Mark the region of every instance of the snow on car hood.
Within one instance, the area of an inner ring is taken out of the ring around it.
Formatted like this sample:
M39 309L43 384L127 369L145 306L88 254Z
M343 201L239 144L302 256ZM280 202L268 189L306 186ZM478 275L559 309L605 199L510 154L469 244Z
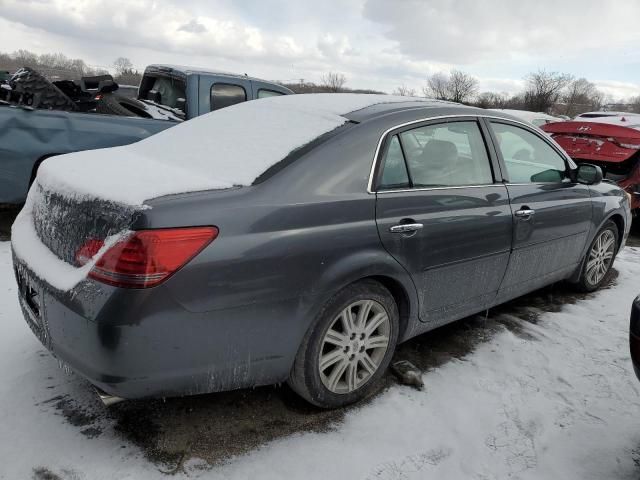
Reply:
M146 200L169 194L251 185L260 174L286 157L289 153L347 122L343 115L378 103L413 102L424 99L383 95L342 94L308 94L274 97L243 103L204 115L166 130L132 145L73 153L48 159L39 169L37 182L43 189L70 196L93 197L130 205L143 205Z

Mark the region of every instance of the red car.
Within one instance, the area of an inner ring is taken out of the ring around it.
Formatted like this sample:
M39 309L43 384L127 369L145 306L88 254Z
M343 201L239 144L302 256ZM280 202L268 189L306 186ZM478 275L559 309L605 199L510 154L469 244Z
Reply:
M540 128L551 135L554 140L567 152L576 163L587 162L601 167L605 178L615 182L631 195L631 207L634 211L640 208L640 143L640 114L620 112L591 112L579 115L572 121L560 122L543 125Z

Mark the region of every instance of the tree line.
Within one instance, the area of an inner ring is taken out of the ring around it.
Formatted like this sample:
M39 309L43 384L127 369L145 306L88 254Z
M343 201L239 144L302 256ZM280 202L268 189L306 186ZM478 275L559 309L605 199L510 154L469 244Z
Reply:
M89 76L109 74L107 68L88 66L84 60L71 58L61 53L43 54L37 54L27 50L21 49L10 53L0 52L0 69L12 72L22 67L29 67L40 72L50 80L67 79L72 79L76 80L84 76ZM139 85L143 73L137 71L130 60L123 57L118 57L111 66L115 73L114 78L118 83L125 85Z
M524 91L514 94L486 91L480 93L478 80L467 73L457 70L452 70L447 73L436 73L427 77L423 92L424 96L477 106L483 108L514 109L548 113L572 117L580 113L602 109L606 104L613 103L613 99L597 89L596 85L584 78L576 78L570 74L543 70L532 72L524 77L525 82ZM629 111L640 113L640 96L628 99L626 103ZM400 95L414 95L416 91L401 85L394 93Z

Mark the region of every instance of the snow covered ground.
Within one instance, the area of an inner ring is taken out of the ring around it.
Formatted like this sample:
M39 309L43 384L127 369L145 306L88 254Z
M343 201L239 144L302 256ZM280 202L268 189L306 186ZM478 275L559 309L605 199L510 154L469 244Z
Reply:
M197 458L197 452L226 445L230 440L224 435L187 435L179 422L163 422L162 433L150 428L134 414L145 406L129 415L130 432L123 434L122 421L99 406L85 382L58 369L56 361L42 348L21 319L11 267L9 242L0 242L0 479L161 479L167 462L145 450L145 435L177 439L185 445L176 477L247 479L505 479L628 479L640 477L640 384L633 375L627 347L628 318L631 301L640 290L640 248L627 248L615 263L619 273L610 287L592 295L572 296L561 292L551 303L562 301L561 309L546 304L549 293L534 295L491 312L487 320L477 317L463 322L449 332L428 334L400 350L399 356L425 355L441 359L424 376L426 390L421 392L389 382L390 387L364 406L352 408L334 417L329 428L289 433L290 416L314 417L322 414L313 411L284 413L270 422L271 427L287 433L214 465ZM237 412L237 405L222 394L166 403L185 416L202 409L202 403L218 404L207 430L224 432L226 423L242 426L244 421L258 421L267 396L257 394L254 408L249 394L246 418L227 416L224 411ZM458 343L470 339L471 347L460 355L438 355L438 338L449 336ZM244 435L263 439L263 426L244 430ZM169 407L155 417L161 423Z

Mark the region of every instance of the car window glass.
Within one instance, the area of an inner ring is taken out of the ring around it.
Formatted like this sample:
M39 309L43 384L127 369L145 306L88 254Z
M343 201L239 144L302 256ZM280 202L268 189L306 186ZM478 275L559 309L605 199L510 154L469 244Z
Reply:
M385 156L382 175L380 185L380 189L405 188L409 188L409 180L406 168L405 160L402 151L397 135L394 135L391 140Z
M414 187L431 187L477 185L493 183L491 168L482 135L476 122L471 121L465 122L452 122L421 127L401 133L400 138L406 157L410 176Z
M554 149L538 136L520 127L492 122L492 126L497 138L499 148L502 154L505 164L508 178L510 183L518 183L561 182L566 176L566 162Z
M241 86L221 83L216 83L211 88L211 96L210 100L211 104L211 111L223 108L246 101L247 98L245 89Z
M275 96L279 96L283 95L283 93L274 91L272 90L264 89L260 89L259 88L257 97L258 99L265 98Z

